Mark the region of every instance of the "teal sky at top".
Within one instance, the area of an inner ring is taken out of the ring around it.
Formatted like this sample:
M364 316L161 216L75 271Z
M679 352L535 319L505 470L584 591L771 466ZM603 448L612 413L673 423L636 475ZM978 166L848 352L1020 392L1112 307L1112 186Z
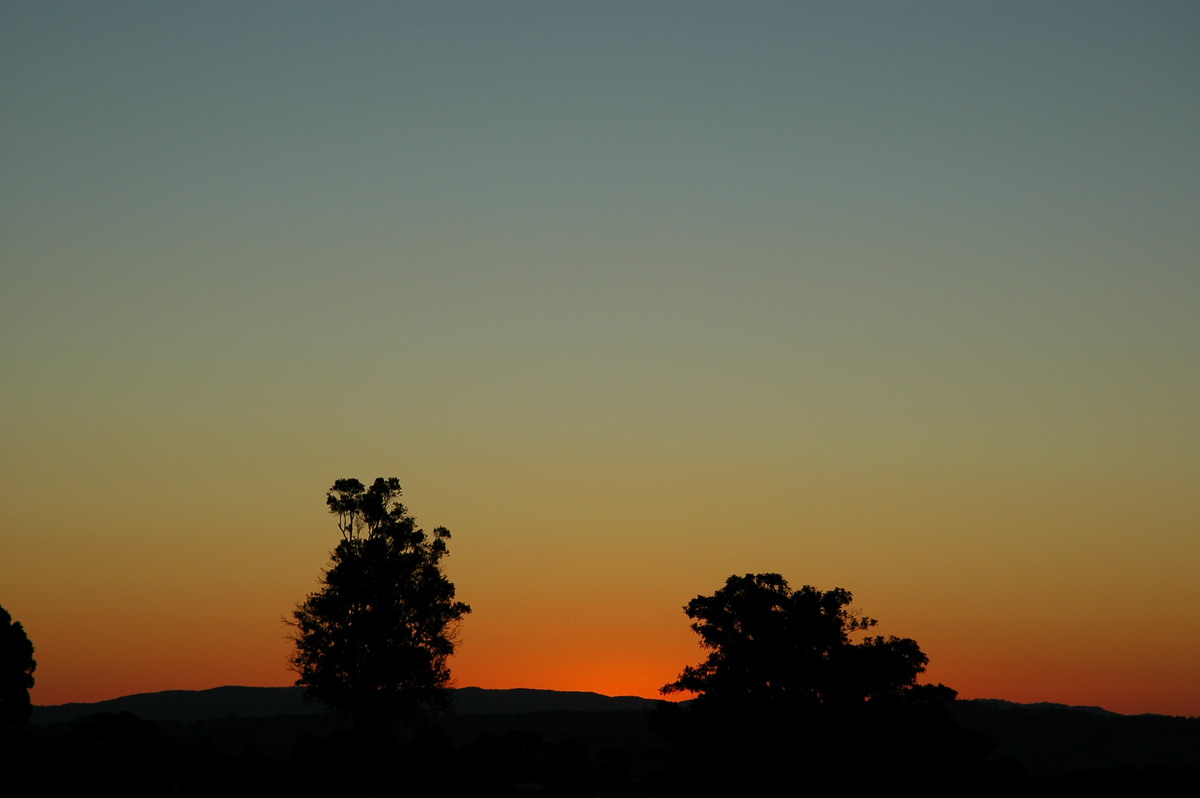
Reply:
M454 4L131 4L10 4L4 12L4 279L10 355L19 371L72 351L96 365L118 351L131 368L190 368L233 355L256 367L316 355L356 358L385 346L394 364L436 350L431 365L506 359L505 383L576 371L624 381L639 360L665 360L738 381L737 365L774 383L797 359L884 359L920 370L969 357L962 349L1096 351L1124 369L1196 332L1188 320L1197 285L1197 12L1192 5L954 4Z
M70 520L120 528L123 491L137 484L204 517L207 493L250 509L264 483L289 501L307 501L339 476L427 479L435 514L510 493L510 506L545 503L560 509L605 478L619 495L661 484L665 503L689 494L678 482L706 471L734 505L758 500L813 472L1012 476L1021 487L1068 473L1102 486L1153 485L1170 537L1161 564L1170 571L1196 544L1175 535L1199 517L1186 489L1200 473L1200 224L1200 7L1194 3L6 3L0 9L0 322L5 525L49 524L41 511L64 481L74 486ZM1123 528L1113 533L1114 564L1141 539ZM585 498L586 513L620 497Z

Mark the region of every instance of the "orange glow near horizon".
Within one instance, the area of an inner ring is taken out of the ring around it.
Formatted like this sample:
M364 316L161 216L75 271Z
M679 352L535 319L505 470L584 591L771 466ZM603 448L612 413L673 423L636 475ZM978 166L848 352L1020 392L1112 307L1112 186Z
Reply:
M1059 675L1014 671L1008 663L995 663L990 667L956 673L933 663L922 682L942 682L957 690L960 698L1000 698L1020 703L1048 702L1075 705L1091 705L1126 714L1152 713L1196 716L1195 706L1200 706L1200 689L1178 690L1193 673L1190 662L1160 669L1161 680L1145 683L1131 681L1123 691L1106 687L1101 679L1063 679ZM293 685L295 676L283 667L251 667L248 663L200 664L164 669L156 663L139 668L126 661L83 673L47 667L31 694L35 704L90 703L133 694L169 690L200 690L229 685L276 687ZM455 686L473 686L494 689L522 688L590 692L613 696L628 695L675 701L686 699L687 695L662 696L657 689L674 677L685 662L664 671L662 665L631 660L595 661L594 652L582 651L563 656L561 669L552 663L506 662L506 666L476 669L456 660L452 665Z
M229 640L223 648L198 650L196 641L181 636L167 652L136 645L132 635L118 636L109 642L129 645L122 657L100 647L86 660L75 659L62 649L67 640L80 640L73 634L61 639L50 636L35 643L39 666L32 698L39 705L99 701L137 693L182 689L199 690L228 685L291 686L296 676L285 667L291 646L279 637L269 645L250 637ZM994 659L965 652L930 651L932 661L922 681L944 683L958 691L961 698L999 698L1023 703L1042 702L1100 706L1115 712L1196 715L1200 702L1200 690L1191 679L1195 660L1154 663L1155 679L1132 679L1135 667L1144 670L1145 663L1134 660L1129 665L1131 677L1115 689L1102 661L1085 670L1076 662L1063 660L1057 669L1031 656ZM571 648L548 645L537 651L501 646L488 651L486 635L464 644L451 662L454 685L500 689L525 688L588 692L662 699L659 688L675 677L684 666L697 664L704 656L687 629L655 644L635 649L596 649L578 641L569 641ZM683 700L687 695L673 695L665 700Z
M808 562L777 562L776 567L793 585L848 586L855 594L855 606L881 622L877 632L915 638L932 660L924 681L946 683L964 697L1095 705L1123 713L1200 714L1200 689L1193 678L1200 643L1174 633L1187 605L1147 618L1118 592L1097 609L1074 599L1088 587L1067 583L1037 594L980 579L975 594L954 575L936 593L897 572L885 556L876 569L853 568L814 547ZM313 588L332 539L326 518L310 511L311 544L290 547L286 523L275 545L262 541L237 558L237 568L215 559L198 570L218 577L143 580L137 592L107 574L85 570L90 558L81 555L75 567L68 551L59 560L87 576L39 601L7 601L5 607L23 624L36 648L34 703L92 702L134 693L231 685L290 686L295 680L286 665L291 649L284 618L296 601ZM459 518L448 568L460 594L475 610L462 624L458 650L450 665L457 686L570 690L659 698L659 688L705 657L681 607L697 593L712 593L730 572L762 571L770 555L717 552L710 564L681 563L705 574L681 579L634 562L625 573L642 574L609 591L613 566L594 556L570 572L546 570L554 578L543 580L527 558L523 581L507 581L513 572L493 567L504 558L493 546L512 537L472 535L464 531L485 527L482 519ZM1163 592L1188 590L1188 566L1181 559L1159 574ZM128 557L163 557L179 560L168 546L130 546ZM256 552L287 553L289 559L269 569ZM28 594L48 576L33 570L25 575ZM1053 607L1059 623L1042 624L1045 607ZM1126 646L1114 645L1109 630L1120 627ZM741 567L723 570L718 561L742 558ZM1008 595L1003 606L977 596ZM287 576L278 582L263 578L271 571ZM198 550L187 556L193 564L202 561Z

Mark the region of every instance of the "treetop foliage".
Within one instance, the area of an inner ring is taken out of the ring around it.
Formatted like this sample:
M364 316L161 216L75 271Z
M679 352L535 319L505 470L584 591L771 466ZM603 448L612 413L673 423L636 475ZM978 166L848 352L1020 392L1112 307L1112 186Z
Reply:
M389 527L412 525L413 519L407 515L407 509L399 500L401 488L398 478L379 478L375 480L369 488L356 478L337 479L325 499L331 513L338 517L337 525L345 541L369 536Z

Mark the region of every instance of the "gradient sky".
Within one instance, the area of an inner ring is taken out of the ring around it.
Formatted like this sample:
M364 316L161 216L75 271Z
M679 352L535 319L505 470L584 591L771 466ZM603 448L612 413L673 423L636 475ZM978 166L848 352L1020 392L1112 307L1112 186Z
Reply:
M781 572L794 586L847 587L883 633L914 637L932 660L928 676L969 696L1098 705L1118 711L1200 715L1200 3L70 3L9 1L0 6L0 600L36 644L35 704L88 701L153 690L291 684L284 616L310 591L339 536L323 497L337 477L399 476L417 520L455 533L446 570L473 609L452 667L459 685L572 689L649 696L702 656L681 606L739 572Z

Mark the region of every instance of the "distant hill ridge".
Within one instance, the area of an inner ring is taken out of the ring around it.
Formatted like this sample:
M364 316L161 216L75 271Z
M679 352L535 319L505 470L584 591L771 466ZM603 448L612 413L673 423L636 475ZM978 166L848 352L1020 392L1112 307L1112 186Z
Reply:
M1200 717L1119 714L1096 707L1077 707L1053 703L1023 704L991 699L957 700L948 707L953 718L965 728L981 734L996 743L995 759L1017 761L1032 775L1052 775L1115 768L1167 768L1190 780L1188 795L1200 772ZM319 727L318 734L327 734L331 719L319 717L324 708L305 700L302 687L225 687L194 691L171 691L133 695L102 702L33 707L33 723L40 726L69 725L92 714L129 712L150 722L205 726L202 733L220 738L222 732L244 747L247 735L278 757L289 756L297 731ZM501 735L515 729L535 732L548 740L573 738L598 751L617 746L647 750L662 744L649 728L646 716L657 701L636 697L611 697L592 692L566 692L532 689L488 689L469 687L456 690L456 718L442 718L459 745L481 733Z
M93 703L74 703L33 707L32 721L37 724L65 723L93 714L128 712L148 720L190 722L234 715L247 718L324 712L326 707L307 700L301 687L259 687L226 686L202 690L178 690L136 694ZM649 710L656 704L655 700L632 696L613 697L591 692L574 692L522 688L504 689L464 688L455 689L454 711L461 714L484 714L574 711L592 712Z
M32 722L42 725L69 722L94 714L128 712L148 720L191 722L235 715L244 718L266 717L294 714L313 714L325 711L325 707L307 700L301 687L263 687L225 686L202 690L178 690L136 694L93 703L74 703L33 707ZM521 688L495 689L465 687L454 690L454 711L459 714L514 714L565 711L584 712L649 711L658 701L634 696L608 696L592 692ZM1094 706L1074 706L1048 702L1021 704L998 699L957 700L955 715L984 710L985 706L999 710L1012 709L1035 710L1068 710L1101 716L1130 717Z

